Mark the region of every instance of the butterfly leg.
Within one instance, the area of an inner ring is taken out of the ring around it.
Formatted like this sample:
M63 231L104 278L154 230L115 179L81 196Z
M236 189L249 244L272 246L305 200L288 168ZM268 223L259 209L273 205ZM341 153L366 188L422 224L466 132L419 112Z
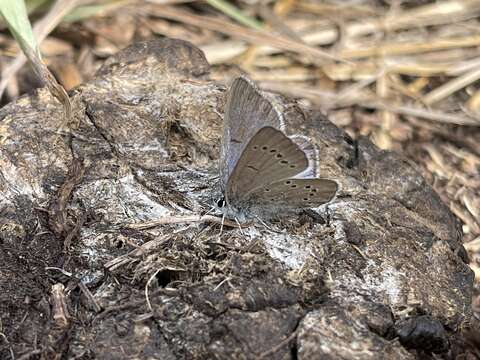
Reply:
M260 217L256 216L254 217L268 230L273 232L278 233L278 231L276 231L267 225Z
M242 229L242 227L237 217L234 217L235 221L237 224L241 234L242 234L243 237L245 235Z
M222 217L221 223L220 232L218 236L219 240L221 236L223 231L224 224L225 218L225 214L223 214Z

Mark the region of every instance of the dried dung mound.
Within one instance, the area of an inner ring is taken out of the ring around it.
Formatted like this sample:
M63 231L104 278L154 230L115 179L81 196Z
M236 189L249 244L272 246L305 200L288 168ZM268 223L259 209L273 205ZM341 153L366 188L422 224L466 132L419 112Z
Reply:
M380 150L365 138L354 140L316 111L305 109L291 100L271 95L282 108L289 133L307 136L321 149L321 176L336 180L341 188L333 201L313 211L284 215L238 228L233 220L220 224L214 205L220 194L217 168L226 88L208 80L209 66L200 50L184 41L166 39L134 44L107 61L94 79L71 92L76 117L66 125L61 106L44 89L0 109L1 146L0 151L0 314L4 339L0 352L1 358L24 355L32 358L165 359L191 358L354 359L414 359L434 353L450 356L456 354L455 339L469 320L473 277L468 265L457 220L411 164L397 154Z

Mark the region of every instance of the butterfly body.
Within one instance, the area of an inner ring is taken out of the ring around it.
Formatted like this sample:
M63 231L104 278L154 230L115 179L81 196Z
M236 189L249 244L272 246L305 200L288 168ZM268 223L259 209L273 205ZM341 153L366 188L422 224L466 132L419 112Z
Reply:
M226 215L233 216L248 217L252 215L276 214L280 209L288 211L318 206L331 200L337 191L337 185L335 181L313 177L316 167L316 154L311 144L304 140L299 141L286 135L283 130L284 124L282 116L248 79L240 77L233 82L227 101L225 116L224 135L222 141L222 154L220 167L222 187L226 203Z

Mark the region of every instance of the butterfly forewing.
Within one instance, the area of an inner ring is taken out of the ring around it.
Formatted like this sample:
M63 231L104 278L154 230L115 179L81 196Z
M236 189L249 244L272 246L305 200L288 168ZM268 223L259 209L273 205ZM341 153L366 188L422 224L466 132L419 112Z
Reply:
M252 138L245 147L233 171L228 180L226 194L229 201L234 202L250 197L250 193L257 189L276 182L280 179L290 178L306 170L308 166L308 160L304 152L290 139L282 132L271 127L263 127Z
M251 195L256 201L290 207L315 207L328 202L335 196L338 186L336 182L326 179L320 179L316 178L308 179L296 179L290 178L274 182L256 190Z
M220 165L221 180L224 188L238 161L243 150L250 139L264 126L270 126L276 128L280 128L283 122L282 116L273 106L270 101L263 96L252 82L244 77L240 77L235 79L228 94L227 103L225 109L225 114L224 133L222 141L222 159Z

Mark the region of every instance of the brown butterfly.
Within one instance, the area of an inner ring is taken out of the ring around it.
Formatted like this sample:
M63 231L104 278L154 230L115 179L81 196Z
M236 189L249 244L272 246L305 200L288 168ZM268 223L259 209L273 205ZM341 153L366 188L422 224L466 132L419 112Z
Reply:
M220 168L222 188L227 206L239 210L254 208L270 208L273 212L277 208L303 208L316 207L329 201L335 196L338 186L335 181L313 177L317 154L314 148L303 139L296 141L283 133L283 118L268 99L264 97L251 81L243 76L235 79L229 91L225 114L224 133L222 143L222 152Z

